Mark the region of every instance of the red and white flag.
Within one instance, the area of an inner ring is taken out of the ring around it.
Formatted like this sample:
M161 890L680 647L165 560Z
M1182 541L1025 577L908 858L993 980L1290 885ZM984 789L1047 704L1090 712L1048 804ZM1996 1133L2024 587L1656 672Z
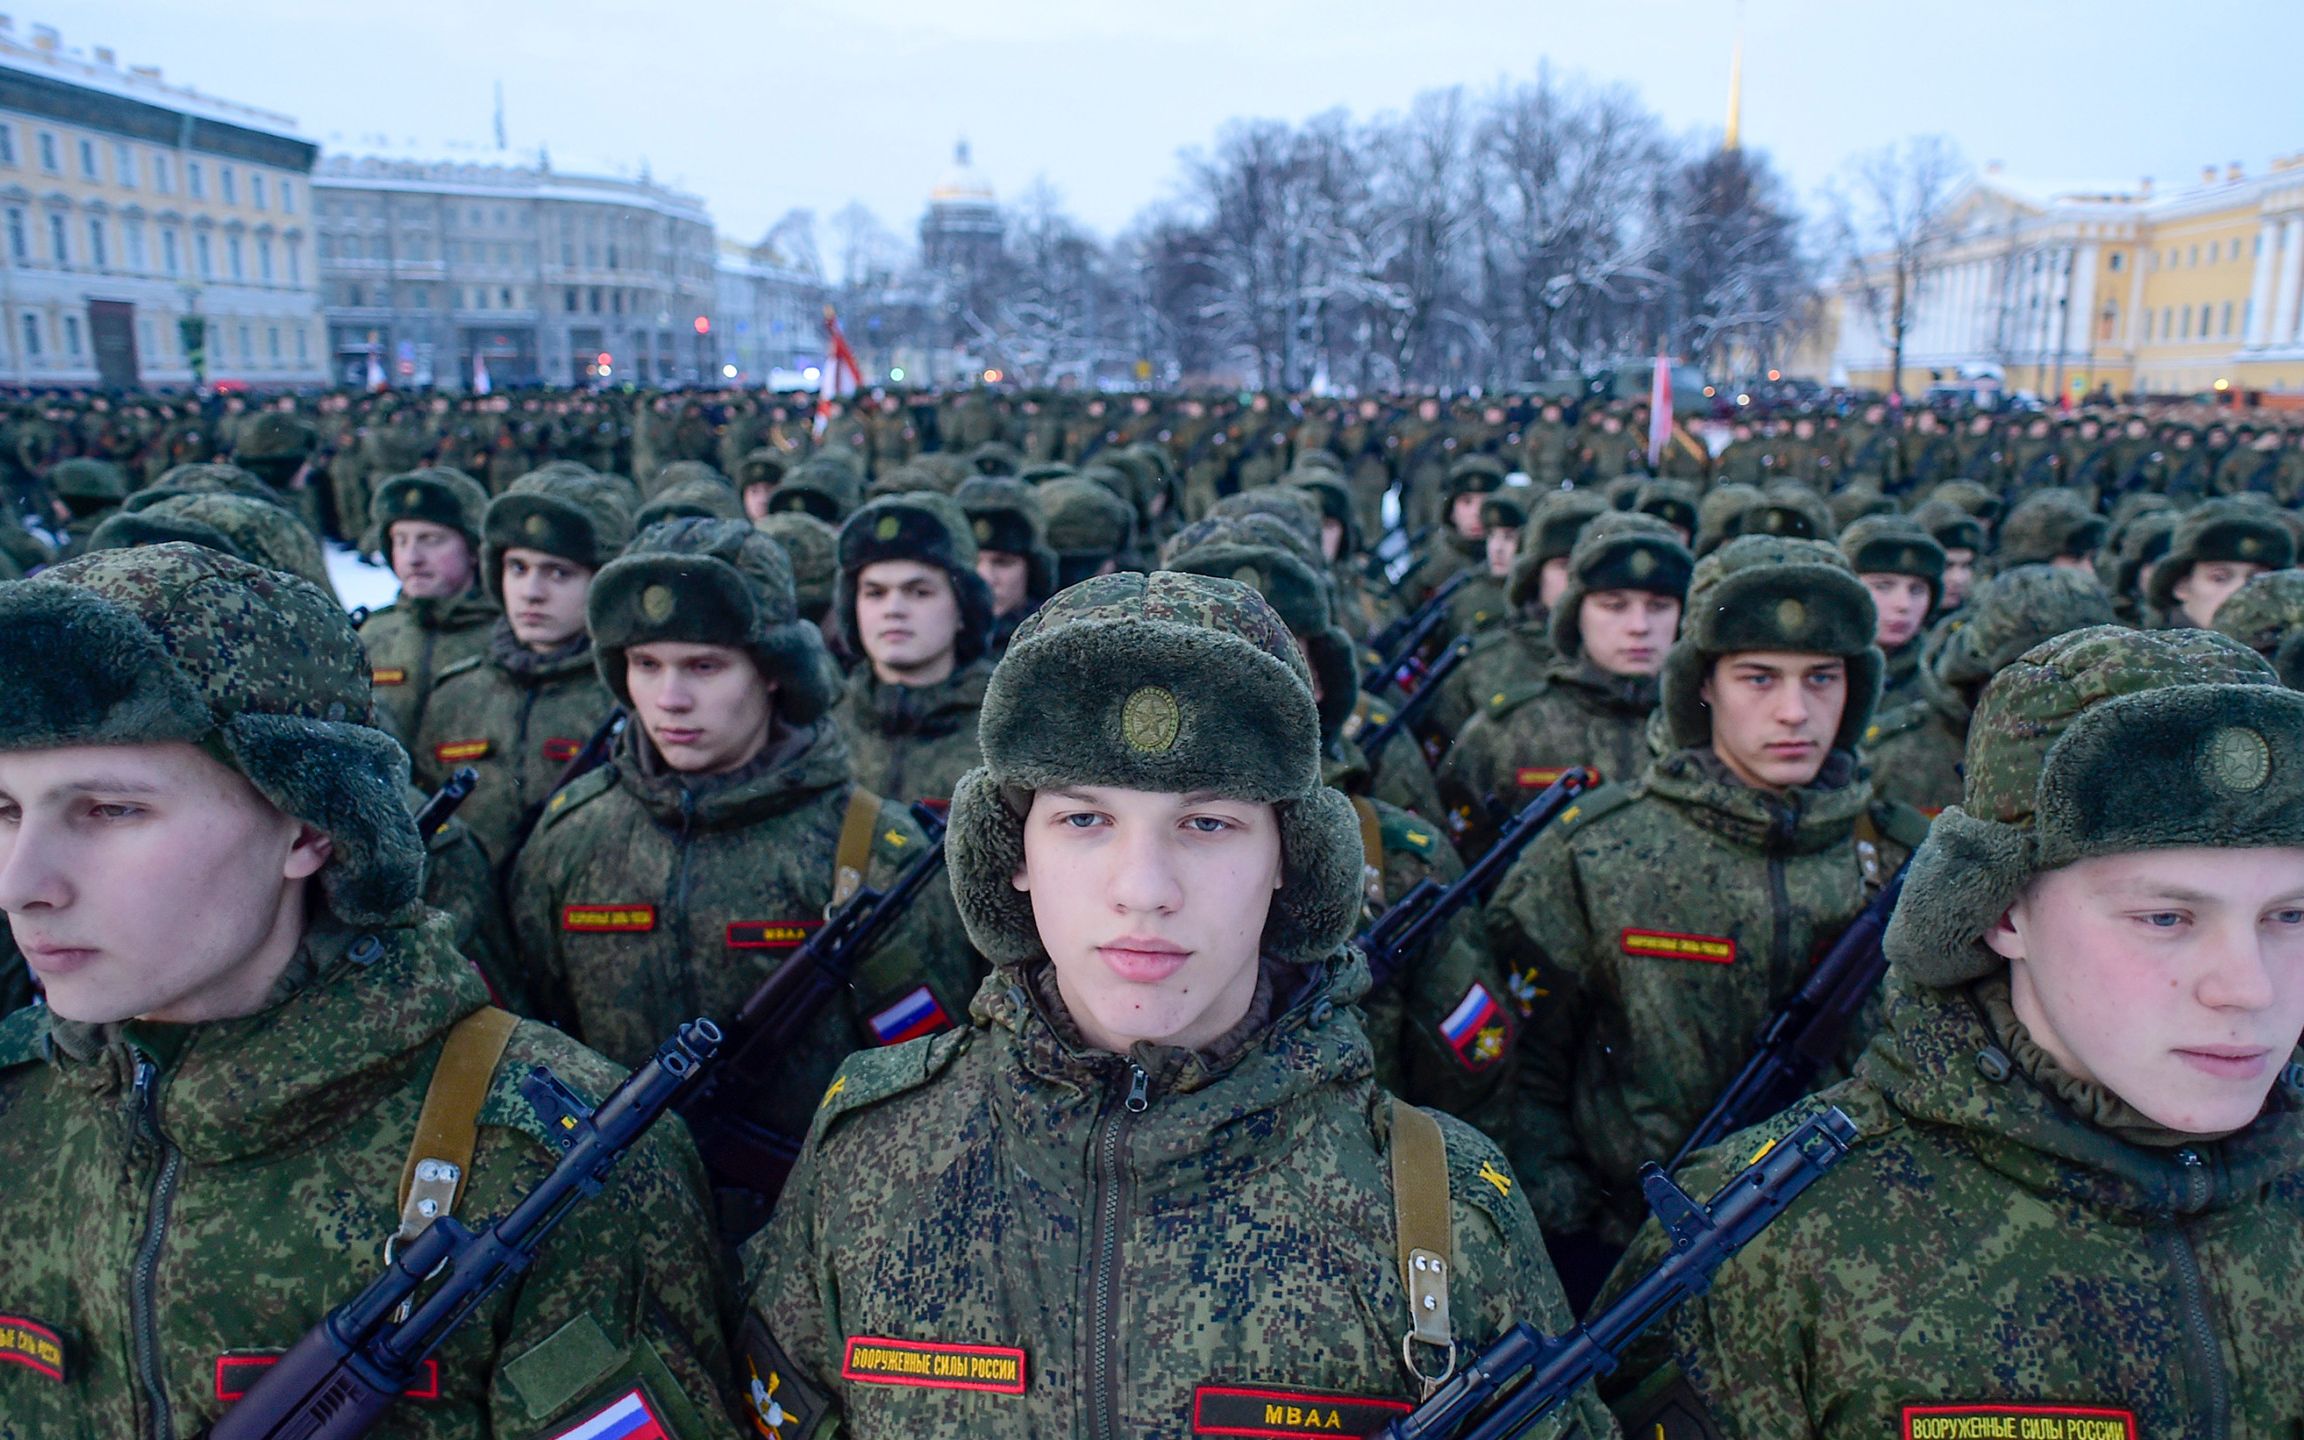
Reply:
M477 395L489 395L492 391L492 383L484 354L475 351L474 357L472 383L472 392Z
M1671 437L1673 424L1672 390L1669 359L1660 345L1655 363L1650 401L1651 407L1647 455L1651 471L1659 466L1662 454Z
M827 349L827 358L821 373L819 400L816 407L813 426L814 433L820 436L827 427L833 400L855 394L862 385L861 368L839 325L833 306L826 304L823 312Z

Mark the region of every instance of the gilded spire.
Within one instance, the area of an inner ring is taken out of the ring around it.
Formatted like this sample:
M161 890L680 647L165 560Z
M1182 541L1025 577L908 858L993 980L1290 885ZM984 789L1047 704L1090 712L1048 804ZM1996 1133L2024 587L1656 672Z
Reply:
M1726 122L1723 149L1732 152L1740 149L1742 9L1738 6L1738 22L1733 44L1729 82Z

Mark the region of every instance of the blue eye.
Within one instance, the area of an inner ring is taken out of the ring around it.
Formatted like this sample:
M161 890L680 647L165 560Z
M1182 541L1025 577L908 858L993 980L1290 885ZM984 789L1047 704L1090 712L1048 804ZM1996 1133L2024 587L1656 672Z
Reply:
M1093 813L1084 812L1064 815L1060 819L1060 823L1070 828L1081 829L1093 828L1101 822L1102 817Z
M1200 834L1217 834L1233 828L1230 822L1219 817L1205 816L1195 816L1187 822Z
M2274 912L2273 917L2275 923L2292 926L2299 925L2304 925L2304 909L2295 909L2291 908Z
M2178 912L2153 912L2143 917L2146 923L2156 928L2174 928L2182 923L2184 917Z

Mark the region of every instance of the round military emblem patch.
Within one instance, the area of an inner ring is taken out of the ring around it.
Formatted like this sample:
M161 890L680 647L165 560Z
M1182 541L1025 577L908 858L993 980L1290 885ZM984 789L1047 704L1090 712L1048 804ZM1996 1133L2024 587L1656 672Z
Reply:
M993 535L993 527L991 521L987 518L977 518L973 524L973 534L980 545L988 544L991 540Z
M2262 543L2256 536L2245 536L2240 539L2237 548L2239 555L2245 559L2252 560L2262 552Z
M522 528L524 533L531 538L541 539L549 535L550 521L542 513L532 513L524 520Z
M1135 690L1122 705L1121 726L1123 738L1131 748L1143 753L1163 753L1173 748L1181 728L1181 711L1175 696L1166 688L1147 686Z
M2227 791L2245 793L2260 789L2270 779L2271 755L2269 744L2257 730L2243 726L2223 726L2211 733L2202 747L2200 765L2205 779Z
M1651 552L1645 549L1639 549L1634 551L1627 561L1627 569L1630 576L1635 579L1647 579L1657 568L1657 560Z
M888 515L880 518L874 528L875 538L883 542L891 541L898 537L901 530L901 521L897 516Z
M1252 588L1260 588L1263 579L1256 566L1244 565L1235 570L1233 579Z
M1797 598L1786 597L1780 600L1775 608L1775 618L1781 634L1789 638L1796 638L1805 634L1809 621L1809 613L1805 604Z
M640 606L643 616L651 622L660 623L669 618L675 609L675 594L670 588L661 584L652 584L643 589L640 599Z

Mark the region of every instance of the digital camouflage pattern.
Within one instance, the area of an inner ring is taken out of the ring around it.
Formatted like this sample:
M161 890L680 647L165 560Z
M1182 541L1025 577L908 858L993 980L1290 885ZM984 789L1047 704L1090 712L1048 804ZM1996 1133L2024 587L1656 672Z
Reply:
M509 907L539 1012L617 1062L634 1065L683 1019L704 1014L725 1020L822 922L835 890L835 854L852 790L848 757L837 732L822 725L778 732L758 761L726 776L688 777L664 768L637 728L627 728L611 762L556 796L514 870ZM974 960L945 886L932 880L828 1006L809 1051L787 1055L750 1113L798 1143L821 1091L849 1050L880 1042L869 1020L926 986L932 1007L957 1022L976 979ZM880 804L865 884L884 887L927 843L902 804Z
M1473 639L1466 660L1446 680L1424 713L1429 724L1443 734L1457 737L1493 695L1524 684L1540 676L1555 654L1550 636L1549 611L1533 607L1509 624L1492 627Z
M1635 1178L1641 1162L1671 1156L1742 1063L1766 1020L1806 977L1813 962L1893 872L1920 836L1919 818L1880 803L1837 751L1817 784L1778 795L1738 784L1707 748L1666 755L1631 783L1590 792L1534 841L1503 879L1488 912L1490 944L1527 1011L1509 1151L1547 1230L1590 1231L1620 1245L1646 1210Z
M516 836L528 811L544 803L553 784L610 712L615 703L596 670L589 635L583 635L547 655L527 649L512 637L509 622L499 619L489 632L487 652L444 669L409 752L417 782L435 791L453 770L466 764L479 771L480 780L457 814L500 869L509 865Z
M1483 853L1501 824L1568 770L1580 767L1596 771L1603 782L1636 778L1651 760L1646 731L1659 694L1656 677L1612 675L1580 657L1556 656L1537 679L1491 694L1483 710L1465 726L1443 761L1437 778L1444 806L1461 821L1467 850Z
M444 671L487 653L490 633L501 615L497 606L477 590L461 596L444 598L402 597L370 614L358 630L368 656L379 721L412 744L422 730L422 720L433 690Z
M1653 1419L1667 1440L1716 1435L1732 1440L1953 1440L1962 1436L2210 1436L2272 1440L2304 1427L2304 1391L2294 1382L2304 1318L2304 1068L2289 1066L2255 1124L2226 1140L2182 1142L2119 1125L2120 1101L2055 1070L2015 1022L2004 977L1960 992L1917 985L1891 974L1887 1024L1860 1061L1854 1078L1692 1160L1682 1184L1702 1197L1769 1138L1832 1103L1858 1123L1859 1145L1650 1338L1623 1373L1652 1379L1621 1411L1646 1436ZM1664 1242L1651 1225L1623 1261L1618 1284L1661 1256ZM1998 1418L2009 1428L1967 1430L1946 1422L1962 1412ZM2065 1418L2062 1429L2020 1428L2040 1416Z
M227 1362L276 1355L382 1271L417 1113L447 1029L486 1000L437 916L416 926L314 930L270 1006L246 1018L189 1026L85 1027L27 1008L0 1025L0 1208L0 1422L3 1440L163 1440L200 1434L220 1414L219 1378L239 1385L256 1369ZM372 1433L395 1440L468 1440L553 1434L638 1386L673 1437L723 1435L721 1293L694 1151L674 1121L639 1145L548 1242L534 1269L490 1299L438 1352L437 1395L405 1401ZM504 1214L557 1157L516 1083L536 1064L596 1100L621 1078L612 1067L553 1031L530 1022L516 1030L480 1116L480 1142L458 1214L474 1222ZM52 1374L34 1364L41 1330L60 1341Z
M1349 794L1365 794L1441 824L1446 819L1434 776L1423 746L1411 730L1399 733L1384 747L1381 766L1371 760L1356 738L1366 736L1389 720L1393 706L1363 693L1357 697L1355 714L1344 722L1341 733L1323 749L1323 781Z
M452 947L473 965L487 989L491 1003L525 1016L538 1013L531 999L524 970L516 950L496 871L487 854L462 821L453 817L436 835L426 837L424 904L450 917L453 924ZM412 808L426 798L417 792L411 794Z
M856 668L832 716L846 740L857 783L883 796L907 802L918 799L949 800L960 777L981 762L976 723L992 668L990 661L980 659L960 666L945 680L932 685L912 686L882 682L867 661Z
M1369 1047L1349 1007L1366 978L1355 958L1272 968L1243 1026L1203 1053L1140 1045L1129 1059L1085 1049L1051 993L1011 967L985 981L966 1031L852 1058L827 1097L776 1220L746 1251L747 1290L753 1322L736 1363L758 1406L786 1405L789 1437L828 1433L835 1417L847 1436L1183 1437L1192 1434L1195 1390L1209 1385L1411 1401L1419 1394L1400 1353L1409 1315L1397 1263L1388 1167L1390 1102L1371 1080ZM1449 1297L1456 1334L1477 1345L1517 1318L1556 1332L1569 1320L1531 1217L1493 1147L1469 1127L1443 1117L1456 1260ZM1003 1348L1019 1382L1012 1390L843 1380L843 1361L873 1338ZM1532 1434L1605 1437L1613 1426L1587 1395Z

